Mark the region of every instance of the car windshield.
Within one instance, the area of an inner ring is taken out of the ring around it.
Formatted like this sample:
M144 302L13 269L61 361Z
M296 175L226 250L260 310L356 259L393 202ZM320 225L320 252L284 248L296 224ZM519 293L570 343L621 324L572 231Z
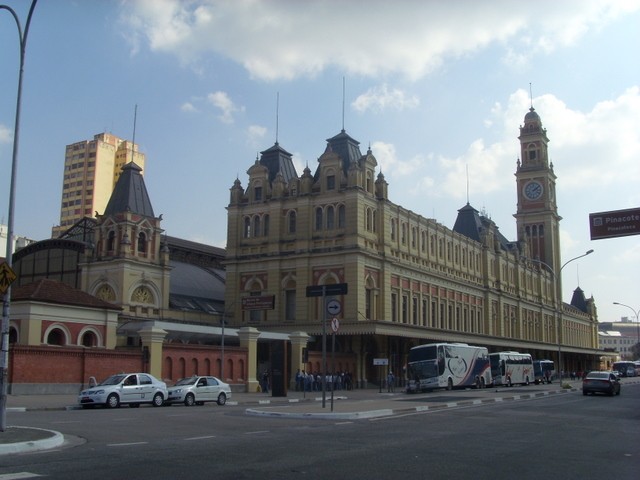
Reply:
M609 379L609 373L607 372L592 372L588 374L586 378L589 379Z
M114 375L110 377L109 377L105 380L98 385L116 385L122 382L126 375Z
M190 377L188 378L184 378L178 381L175 385L175 386L179 386L192 385L196 383L198 377Z

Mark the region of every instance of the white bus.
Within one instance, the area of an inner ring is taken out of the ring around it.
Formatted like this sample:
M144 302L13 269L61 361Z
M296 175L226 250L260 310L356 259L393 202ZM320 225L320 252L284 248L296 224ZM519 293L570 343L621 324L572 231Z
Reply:
M519 384L528 385L535 380L533 361L530 354L508 351L503 352L490 353L489 355L493 385L504 385L511 386L515 384Z
M487 348L467 345L462 343L436 343L417 346L410 349L408 357L408 375L407 392L414 392L424 391L439 388L445 388L449 390L453 388L473 386L477 388L484 388L492 383L488 352Z
M550 360L534 360L533 362L534 368L535 384L543 383L551 384L554 376L555 372L554 362Z

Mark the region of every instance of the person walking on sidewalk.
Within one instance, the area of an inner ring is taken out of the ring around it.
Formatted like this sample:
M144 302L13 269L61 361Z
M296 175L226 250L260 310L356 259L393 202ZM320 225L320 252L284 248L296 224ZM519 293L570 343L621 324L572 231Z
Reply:
M387 382L388 390L389 393L393 393L394 391L394 385L395 379L394 375L392 371L389 371L387 378Z

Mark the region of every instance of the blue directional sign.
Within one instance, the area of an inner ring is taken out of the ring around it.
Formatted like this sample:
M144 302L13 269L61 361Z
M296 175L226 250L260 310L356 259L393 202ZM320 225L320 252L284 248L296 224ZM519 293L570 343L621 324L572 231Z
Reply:
M335 317L341 313L341 303L337 300L330 300L327 304L327 305L326 309L328 314Z
M347 294L348 288L348 283L339 283L341 284L320 285L306 286L306 296L309 297L325 296L338 295L343 295Z

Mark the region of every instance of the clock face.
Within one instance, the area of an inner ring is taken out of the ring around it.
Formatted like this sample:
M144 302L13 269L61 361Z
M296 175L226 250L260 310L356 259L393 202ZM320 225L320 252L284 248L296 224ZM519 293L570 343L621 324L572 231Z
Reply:
M536 181L531 181L525 185L524 190L524 194L527 199L531 200L535 200L541 197L543 190L542 184Z

